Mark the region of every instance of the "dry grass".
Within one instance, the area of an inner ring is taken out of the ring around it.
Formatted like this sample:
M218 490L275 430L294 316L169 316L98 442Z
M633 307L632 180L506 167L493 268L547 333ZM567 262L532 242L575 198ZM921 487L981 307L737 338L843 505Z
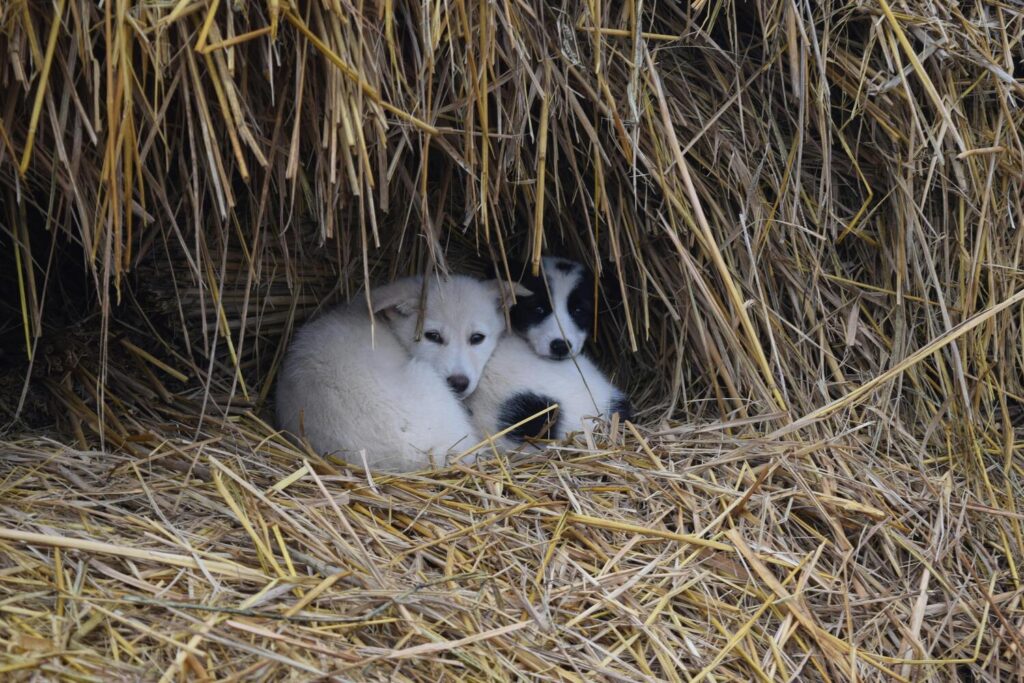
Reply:
M1024 11L1016 2L735 2L653 3L292 2L17 0L0 4L0 409L13 416L0 440L0 670L53 678L388 678L608 678L686 680L1010 680L1024 670L1021 414L1024 403L1024 142ZM643 410L613 445L586 442L526 460L503 460L417 477L376 477L296 451L260 421L281 351L295 326L322 306L405 272L473 270L481 257L534 256L557 248L610 271L625 305L598 327L598 352Z
M1018 669L1020 637L1010 626L1022 593L996 573L1019 516L986 508L957 486L943 464L874 456L872 427L823 441L757 440L754 425L678 426L666 435L631 433L625 444L579 445L512 462L504 458L427 476L373 476L337 468L296 451L249 413L225 422L210 419L195 439L170 438L144 458L72 449L36 439L11 443L4 461L3 515L15 528L0 529L0 544L8 563L0 580L9 666L74 678L176 679L183 672L193 677L278 679L283 676L430 680L447 676L504 680L521 673L546 679L785 680L935 680L969 669L1005 679Z

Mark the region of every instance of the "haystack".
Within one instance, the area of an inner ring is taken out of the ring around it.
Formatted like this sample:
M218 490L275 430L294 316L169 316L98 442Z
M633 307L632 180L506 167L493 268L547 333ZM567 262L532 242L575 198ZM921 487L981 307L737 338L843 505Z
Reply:
M1016 680L1024 669L1022 400L1024 268L1024 10L1018 2L925 0L818 3L701 0L691 3L451 2L8 0L0 4L0 381L0 673L15 680L684 680L689 681ZM481 262L569 254L612 276L603 296L623 304L596 322L595 357L629 390L640 411L607 439L586 434L526 457L495 453L473 465L403 476L378 474L295 447L267 423L268 397L284 346L300 321L404 273L478 272Z

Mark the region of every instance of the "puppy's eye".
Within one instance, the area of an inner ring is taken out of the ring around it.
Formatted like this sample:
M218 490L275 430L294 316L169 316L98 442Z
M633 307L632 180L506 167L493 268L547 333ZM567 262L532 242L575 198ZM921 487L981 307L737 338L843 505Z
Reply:
M535 307L535 311L538 315L542 315L546 313L546 310L544 306L540 305L539 305Z
M475 333L470 336L469 341L471 345L478 345L482 343L486 338L485 334L479 333Z
M438 344L443 344L444 342L442 337L438 332L434 331L428 331L424 333L424 338L431 342Z
M576 306L573 310L573 314L576 315L581 315L585 312L584 311L583 307Z

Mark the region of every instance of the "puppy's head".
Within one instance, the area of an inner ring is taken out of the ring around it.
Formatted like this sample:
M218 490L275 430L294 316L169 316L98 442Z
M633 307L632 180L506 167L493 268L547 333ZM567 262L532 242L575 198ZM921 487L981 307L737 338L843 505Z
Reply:
M384 315L393 331L412 358L430 365L446 382L460 400L474 391L487 361L490 357L504 329L504 323L501 311L501 294L496 280L481 281L465 276L455 275L446 280L428 279L425 292L422 276L407 278L377 289L373 292L374 310ZM421 299L424 303L422 335L416 336Z
M590 270L575 261L557 257L543 257L542 276L533 276L527 267L513 266L513 279L522 273L517 301L510 311L510 317L514 331L527 341L539 356L559 360L573 357L582 351L592 326L594 311L594 277Z

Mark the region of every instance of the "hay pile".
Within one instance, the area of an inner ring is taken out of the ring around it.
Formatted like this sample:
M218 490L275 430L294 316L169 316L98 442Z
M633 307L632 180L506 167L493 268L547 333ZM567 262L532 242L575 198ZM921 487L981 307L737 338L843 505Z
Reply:
M1024 396L1022 221L1024 217L1024 8L1009 2L699 3L383 3L28 0L0 4L0 408L8 425L0 440L0 672L77 679L484 678L726 680L1007 680L1024 670L1021 416ZM609 271L624 305L599 323L596 355L630 390L641 412L608 443L581 438L545 453L412 476L378 476L295 449L262 420L283 346L302 319L402 273L473 271L482 261L562 251Z

